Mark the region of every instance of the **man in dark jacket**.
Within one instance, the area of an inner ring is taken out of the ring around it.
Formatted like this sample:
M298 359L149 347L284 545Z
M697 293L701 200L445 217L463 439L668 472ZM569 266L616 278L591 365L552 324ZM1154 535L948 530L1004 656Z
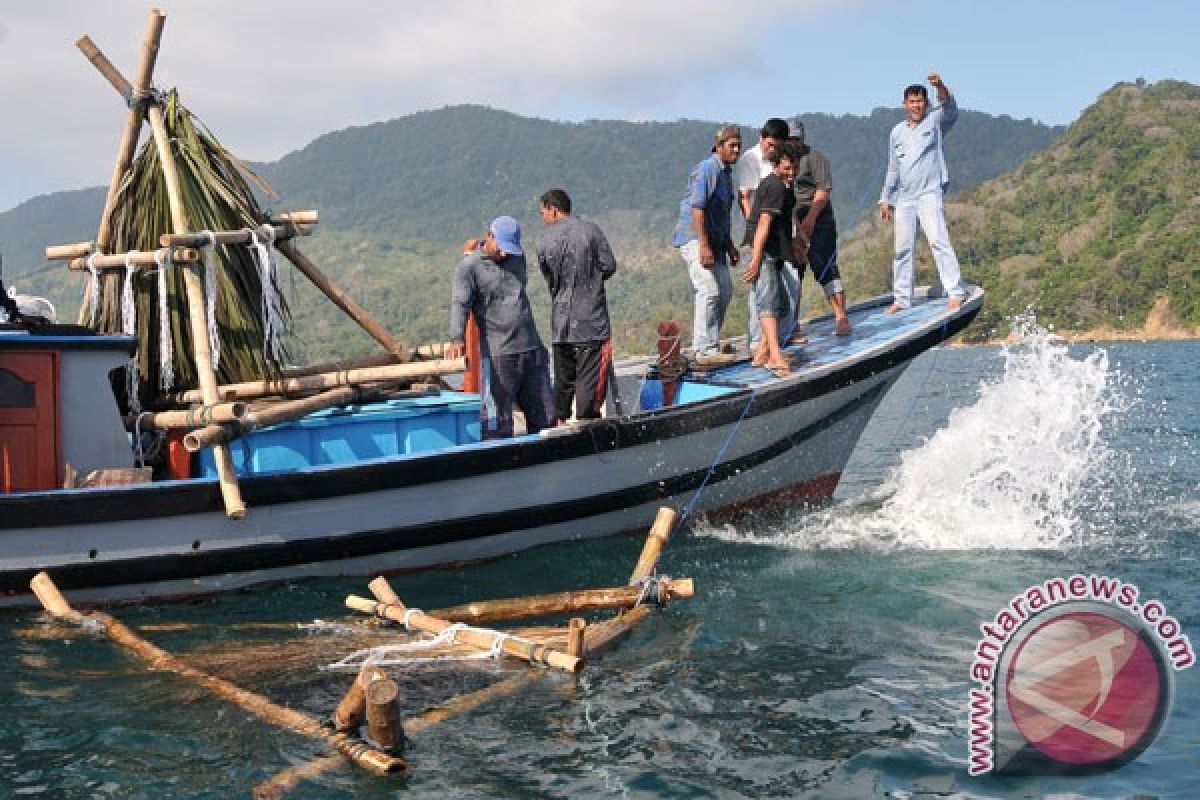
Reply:
M612 357L611 330L604 283L615 273L617 266L608 241L598 226L571 214L571 200L563 189L551 189L539 198L540 213L549 231L538 241L538 263L552 296L552 344L554 355L555 395L558 419L565 422L573 415L580 420L598 418L606 396Z
M514 400L524 413L527 433L533 433L554 426L555 422L546 351L538 334L526 291L527 271L518 222L511 217L503 216L492 221L485 238L468 242L467 252L454 273L450 322L451 345L445 354L449 358L461 357L465 350L465 332L468 313L474 316L480 332L481 366L480 417L482 439L504 438L514 435L513 412Z

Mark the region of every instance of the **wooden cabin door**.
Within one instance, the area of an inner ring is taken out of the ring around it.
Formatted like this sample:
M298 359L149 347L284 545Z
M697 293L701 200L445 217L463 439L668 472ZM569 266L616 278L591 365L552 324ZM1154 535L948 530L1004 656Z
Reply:
M12 353L0 352L0 492L10 492L56 488L60 480L58 429L58 373L57 354L50 352L28 352Z

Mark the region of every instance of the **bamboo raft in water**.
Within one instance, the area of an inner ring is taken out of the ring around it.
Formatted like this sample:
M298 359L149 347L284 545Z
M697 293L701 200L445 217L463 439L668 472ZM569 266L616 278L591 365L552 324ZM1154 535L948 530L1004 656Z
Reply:
M405 717L402 699L429 674L403 664L394 673L368 654L327 721L280 704L215 673L247 680L262 680L265 673L292 670L309 674L320 667L328 648L314 647L312 635L258 644L241 644L189 655L187 661L150 642L121 621L99 611L84 613L73 608L44 571L30 585L50 615L111 639L155 671L168 671L276 726L327 744L335 753L283 771L254 789L255 798L277 798L292 787L348 760L376 774L405 773L411 767L402 754L407 740L446 720L518 692L538 678L559 671L577 673L648 618L655 607L695 594L692 579L672 579L657 575L657 566L677 518L673 509L661 508L626 586L480 601L427 612L406 606L385 578L378 577L367 585L376 599L348 595L347 607L402 626L415 636L360 622L335 626L337 644L368 650L373 646L419 643L423 634L439 634L442 638L422 649L420 661L461 670L494 671L495 661L456 661L465 656L491 655L513 672L499 682L472 691L460 692L430 708ZM584 611L616 611L617 615L588 621L573 615L567 625L530 625L506 629L478 627L486 622L577 614ZM215 627L260 632L278 632L281 622ZM158 623L143 630L171 633L196 627Z

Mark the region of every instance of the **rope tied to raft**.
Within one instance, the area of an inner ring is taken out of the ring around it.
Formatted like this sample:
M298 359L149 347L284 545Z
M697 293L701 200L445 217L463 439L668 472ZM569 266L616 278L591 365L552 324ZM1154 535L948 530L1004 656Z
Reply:
M168 391L175 383L173 344L168 304L167 287L167 267L172 265L171 248L163 248L155 251L154 257L157 268L157 279L159 330L159 387L164 392Z
M364 666L407 666L464 661L479 661L498 658L503 652L504 641L509 640L536 648L545 649L543 645L508 633L473 627L464 623L454 623L435 635L409 642L376 646L355 651L332 663L320 668L325 671L358 671ZM420 656L412 654L457 644L458 633L467 630L492 635L491 649L460 653L443 653L432 656ZM419 608L410 610L420 612Z
M282 363L284 359L282 340L284 316L277 278L275 262L271 254L270 247L275 238L274 229L267 224L258 229L246 228L251 241L249 245L252 258L256 263L259 271L263 325L264 352L277 363Z
M668 599L667 586L671 579L668 575L659 573L655 570L639 580L635 585L640 586L640 592L634 607L640 606L650 600L657 606L664 606Z
M215 315L217 295L217 287L215 267L215 249L217 242L215 233L210 230L204 230L199 233L207 238L207 243L204 247L205 257L205 272L204 276L205 292L205 306L206 324L209 342L211 359L214 370L219 367L220 353L220 340L216 323Z

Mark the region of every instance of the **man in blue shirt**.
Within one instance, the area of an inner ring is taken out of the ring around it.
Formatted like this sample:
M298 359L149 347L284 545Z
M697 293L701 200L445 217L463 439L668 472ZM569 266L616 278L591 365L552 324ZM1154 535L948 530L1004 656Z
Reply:
M938 91L938 105L929 110L927 89L921 84L909 85L904 92L904 103L907 119L894 127L889 138L888 168L879 204L881 220L895 219L894 237L893 302L886 313L895 313L911 307L913 288L913 260L918 224L924 232L936 263L943 288L948 297L947 308L952 310L960 307L965 296L959 265L948 235L943 200L944 191L949 179L942 146L944 137L957 120L958 111L955 100L937 73L928 76L929 83Z
M738 265L739 255L731 235L731 213L734 196L732 169L741 152L741 134L738 125L729 125L721 128L716 134L711 156L696 166L690 174L687 192L680 206L680 214L673 240L687 266L695 291L693 330L693 348L698 359L719 356L720 330L734 290L728 264Z

